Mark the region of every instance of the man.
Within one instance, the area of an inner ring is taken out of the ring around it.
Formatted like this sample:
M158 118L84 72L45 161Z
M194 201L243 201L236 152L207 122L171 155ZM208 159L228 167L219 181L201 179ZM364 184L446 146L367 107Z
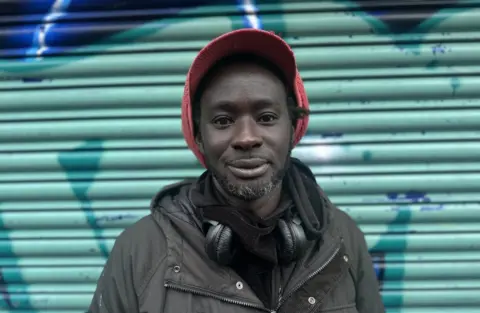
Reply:
M384 312L378 286L363 234L351 218L334 206L316 183L314 176L307 166L290 156L292 149L304 135L308 122L308 103L303 84L298 73L293 52L281 38L270 32L243 28L218 37L200 51L188 72L182 106L182 128L188 146L207 169L195 182L182 182L165 188L152 200L151 213L127 229L118 237L100 279L89 310L93 313L181 313L313 312L374 313Z

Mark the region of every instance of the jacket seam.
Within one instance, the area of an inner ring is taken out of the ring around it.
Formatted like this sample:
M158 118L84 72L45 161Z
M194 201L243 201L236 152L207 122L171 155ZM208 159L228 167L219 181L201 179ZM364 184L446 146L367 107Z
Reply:
M142 298L144 293L152 279L154 275L157 271L162 262L166 259L166 254L164 257L159 260L156 264L149 272L141 285L138 296L138 298Z

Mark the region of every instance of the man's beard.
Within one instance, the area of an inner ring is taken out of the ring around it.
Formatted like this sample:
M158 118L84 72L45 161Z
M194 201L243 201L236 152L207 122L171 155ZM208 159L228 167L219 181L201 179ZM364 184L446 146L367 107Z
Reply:
M222 175L209 164L208 158L206 158L207 167L211 172L216 180L224 191L230 195L235 197L244 201L253 201L261 198L268 194L281 184L285 175L290 165L291 150L290 150L282 167L274 172L271 176L266 178L255 180L251 182L231 182L226 175Z

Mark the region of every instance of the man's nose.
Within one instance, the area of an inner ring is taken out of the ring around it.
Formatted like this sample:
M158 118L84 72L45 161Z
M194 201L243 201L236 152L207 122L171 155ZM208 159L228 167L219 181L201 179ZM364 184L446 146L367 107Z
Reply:
M240 119L235 122L235 132L233 142L232 140L232 145L234 149L243 150L249 150L260 147L262 145L263 141L259 131L258 126L259 126L254 119L248 117Z

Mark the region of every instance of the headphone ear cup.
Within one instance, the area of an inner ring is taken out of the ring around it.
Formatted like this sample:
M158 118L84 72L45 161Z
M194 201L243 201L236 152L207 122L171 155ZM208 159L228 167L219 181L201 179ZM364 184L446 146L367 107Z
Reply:
M221 224L217 224L209 229L206 235L205 248L207 255L214 261L221 265L226 265L230 264L233 258L234 253L233 236L233 232L230 228L226 226Z
M297 224L292 221L288 222L282 219L279 219L277 228L281 239L279 240L278 251L279 258L281 263L286 264L298 259L304 254L307 244L307 239L303 228L301 224Z

